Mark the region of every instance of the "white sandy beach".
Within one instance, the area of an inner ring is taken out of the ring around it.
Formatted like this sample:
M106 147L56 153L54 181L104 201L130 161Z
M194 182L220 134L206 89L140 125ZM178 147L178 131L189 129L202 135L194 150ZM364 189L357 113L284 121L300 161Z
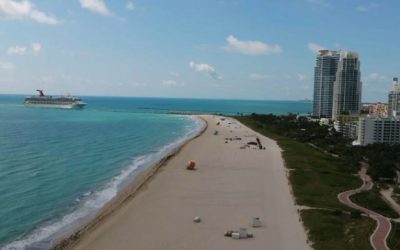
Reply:
M134 198L127 201L121 207L84 235L72 249L108 249L147 249L151 250L184 249L271 249L275 250L284 249L309 249L304 228L301 223L292 197L279 147L275 142L265 137L258 135L266 150L251 148L241 149L242 144L256 140L256 133L235 121L229 119L222 121L220 126L215 125L221 117L214 116L202 116L208 123L208 128L202 135L185 145L181 151L167 162L138 192ZM223 236L226 230L237 230L241 227L245 227L254 234L254 238L237 240ZM262 228L252 228L250 224L253 217L260 217L264 224ZM185 169L188 160L196 160L198 170L190 171ZM193 218L200 215L202 223L194 223ZM242 139L225 142L225 138L232 138L236 136ZM214 130L218 130L218 135L214 135Z

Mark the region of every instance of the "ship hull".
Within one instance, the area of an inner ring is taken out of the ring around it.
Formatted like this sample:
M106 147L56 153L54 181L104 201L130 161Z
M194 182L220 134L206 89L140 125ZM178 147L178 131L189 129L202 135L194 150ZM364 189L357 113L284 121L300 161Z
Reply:
M27 107L34 108L45 108L62 109L83 109L85 105L86 104L75 104L77 103L70 104L40 104L28 103L23 104Z

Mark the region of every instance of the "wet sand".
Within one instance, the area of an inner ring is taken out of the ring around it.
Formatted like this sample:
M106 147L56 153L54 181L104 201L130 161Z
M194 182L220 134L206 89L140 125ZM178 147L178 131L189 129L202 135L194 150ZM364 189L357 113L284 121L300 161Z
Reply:
M174 156L149 180L137 192L134 198L128 200L110 215L103 219L97 226L85 233L71 249L175 249L275 249L310 249L306 241L306 233L301 223L290 190L280 150L276 142L258 134L229 117L222 122L218 116L200 116L208 122L207 130L200 136L189 142ZM226 230L238 230L243 227L252 232L255 238L237 240L223 236ZM263 222L263 227L251 228L252 217L260 217ZM197 170L193 171L185 170L188 160L196 161ZM265 150L255 145L245 146L250 141L256 142L257 135ZM203 220L199 223L192 222L197 215ZM241 138L241 140L226 138Z

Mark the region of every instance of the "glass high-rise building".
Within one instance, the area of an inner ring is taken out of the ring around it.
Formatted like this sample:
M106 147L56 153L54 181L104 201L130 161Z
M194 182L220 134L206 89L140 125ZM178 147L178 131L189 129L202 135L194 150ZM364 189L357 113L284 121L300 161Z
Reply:
M362 89L359 57L358 53L354 52L344 51L340 51L340 55L338 63L335 82L334 81L333 94L332 119L336 119L340 115L352 115L360 113L361 105L361 93Z
M338 66L339 54L337 51L321 50L316 60L316 65L314 69L314 85L313 108L313 115L319 117L332 118L333 96L333 86L336 79L337 67Z
M389 116L395 117L396 116L400 116L400 87L398 82L398 78L396 77L397 78L393 78L393 84L392 89L389 93L388 97L388 112Z

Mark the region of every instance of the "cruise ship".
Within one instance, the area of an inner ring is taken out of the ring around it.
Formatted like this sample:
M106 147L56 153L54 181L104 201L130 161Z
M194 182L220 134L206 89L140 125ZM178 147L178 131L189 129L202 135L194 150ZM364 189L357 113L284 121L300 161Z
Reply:
M78 97L73 96L69 95L65 96L57 97L48 96L44 94L43 90L36 90L40 93L39 94L34 96L26 97L24 103L26 107L31 107L50 108L73 109L83 109L86 104Z

